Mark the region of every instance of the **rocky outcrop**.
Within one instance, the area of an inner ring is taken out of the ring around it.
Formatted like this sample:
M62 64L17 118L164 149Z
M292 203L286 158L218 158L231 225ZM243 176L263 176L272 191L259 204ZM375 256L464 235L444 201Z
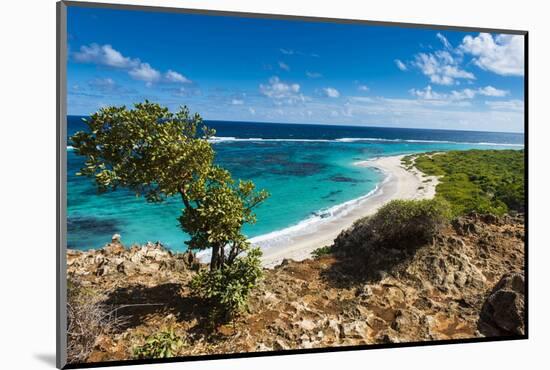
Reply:
M69 278L76 279L84 285L101 283L119 278L134 278L142 280L153 277L152 284L157 277L165 277L171 273L187 273L198 268L199 263L194 253L190 252L175 254L158 243L148 243L142 246L136 245L127 248L122 244L120 235L114 234L111 243L106 244L102 249L85 251L67 250L67 273Z
M479 324L480 330L487 336L516 335L523 335L525 332L524 322L525 312L525 283L523 273L508 273L503 276L493 289L483 305L480 316Z
M196 261L192 254L175 255L157 244L124 248L116 238L102 250L85 252L68 251L69 278L79 280L104 296L105 305L136 305L119 312L130 317L128 325L96 346L92 359L118 359L126 353L130 358L133 345L161 328L171 328L188 343L177 355L189 355L329 347L381 343L411 342L479 337L493 335L507 335L524 332L522 308L523 297L524 227L522 218L471 215L459 219L439 232L431 241L403 255L398 251L388 251L390 258L377 258L376 271L365 271L363 260L336 254L299 262L286 260L280 266L264 271L264 278L250 298L248 311L232 323L215 328L215 334L207 330L204 318L208 318L208 307L191 296L188 287Z

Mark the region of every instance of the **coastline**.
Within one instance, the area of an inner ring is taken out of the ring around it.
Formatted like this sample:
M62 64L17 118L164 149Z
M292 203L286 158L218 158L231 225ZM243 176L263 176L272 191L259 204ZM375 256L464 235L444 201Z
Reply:
M391 200L400 199L410 200L415 199L429 199L435 197L435 189L438 183L437 176L427 176L415 168L408 170L402 165L401 160L405 155L397 155L356 162L357 166L376 168L385 174L385 178L375 191L361 199L353 209L337 218L329 219L320 230L315 229L289 238L286 242L286 246L268 247L263 248L262 265L267 268L272 268L278 265L285 259L299 261L311 258L311 252L320 247L331 245L333 241L341 231L352 226L357 219L374 214L379 208Z

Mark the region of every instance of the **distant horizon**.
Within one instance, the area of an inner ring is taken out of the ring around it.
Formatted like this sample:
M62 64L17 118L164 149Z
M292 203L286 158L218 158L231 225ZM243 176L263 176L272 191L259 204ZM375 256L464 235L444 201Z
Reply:
M73 115L81 115L109 105L129 105L148 99L174 110L183 104L210 121L271 122L297 124L323 124L352 126L413 128L469 131L524 133L525 105L524 79L525 75L524 36L505 34L423 28L408 28L397 25L343 24L320 21L308 21L162 12L138 10L88 8L84 6L68 7L67 44L67 111Z
M336 127L363 128L386 129L424 130L445 131L470 132L495 133L500 134L515 134L526 135L523 131L519 132L511 131L497 131L475 130L453 129L436 128L416 127L403 127L387 126L365 125L342 124L322 123L317 123L313 122L309 123L287 122L263 121L232 120L212 119L207 119L203 118L203 122L229 122L251 124L259 123L260 124L289 125L319 126ZM67 117L90 117L90 115L80 114L67 114Z

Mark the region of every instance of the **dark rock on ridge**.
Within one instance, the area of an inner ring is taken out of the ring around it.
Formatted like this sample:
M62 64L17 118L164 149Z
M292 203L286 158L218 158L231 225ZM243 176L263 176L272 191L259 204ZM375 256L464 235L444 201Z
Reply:
M495 286L483 305L480 316L479 326L481 331L488 336L511 335L523 335L525 332L524 322L525 308L525 283L523 273L508 273L503 276Z

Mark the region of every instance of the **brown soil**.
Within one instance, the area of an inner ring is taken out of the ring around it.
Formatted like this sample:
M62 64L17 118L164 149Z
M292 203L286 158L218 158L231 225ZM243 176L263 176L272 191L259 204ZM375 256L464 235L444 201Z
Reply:
M117 313L127 317L127 322L115 331L98 337L88 362L131 359L134 347L143 343L145 337L164 329L172 329L186 341L177 356L342 346L380 343L440 340L488 336L479 326L480 311L491 290L505 273L524 271L524 233L523 218L472 215L458 220L441 232L430 244L420 247L411 258L382 270L363 275L356 260L334 255L298 262L286 260L278 267L265 271L264 278L249 300L249 311L233 322L210 330L207 305L190 295L187 285L197 264L190 255L174 255L158 246L125 249L115 242L100 251L68 252L69 278L93 293L94 299L110 307L119 307Z

